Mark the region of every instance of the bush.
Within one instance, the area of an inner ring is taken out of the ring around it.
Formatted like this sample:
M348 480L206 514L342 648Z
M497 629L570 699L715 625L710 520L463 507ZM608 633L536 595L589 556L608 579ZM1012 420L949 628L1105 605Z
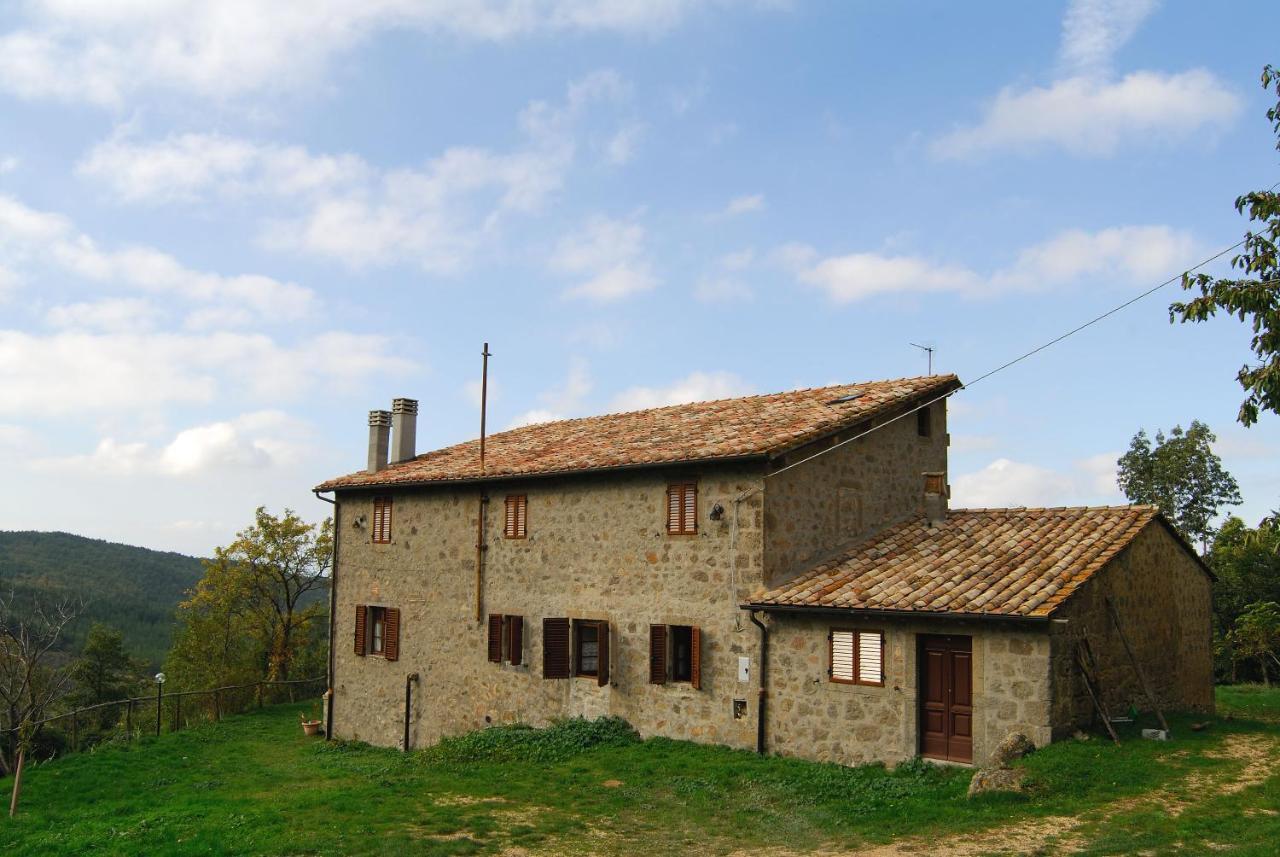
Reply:
M608 746L623 746L640 742L639 734L624 719L617 717L603 717L593 720L578 718L561 720L544 729L536 729L524 724L495 726L455 737L442 739L438 744L420 752L420 758L428 764L451 765L484 761L503 762L555 762L571 758L593 748Z

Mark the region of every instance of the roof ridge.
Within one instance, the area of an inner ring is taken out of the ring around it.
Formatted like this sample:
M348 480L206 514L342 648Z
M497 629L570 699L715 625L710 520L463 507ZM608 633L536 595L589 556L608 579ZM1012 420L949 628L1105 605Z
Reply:
M1157 506L1149 504L1119 504L1111 505L1043 506L974 507L953 507L949 509L949 513L992 513L1027 512L1098 511L1159 511Z
M488 436L490 438L535 426L571 423L583 421L656 412L688 407L692 405L712 405L725 402L743 402L755 399L761 399L859 386L884 385L933 379L940 381L951 379L959 380L955 373L847 382L813 387L806 387L763 393L756 393L740 396L730 396L713 399L701 399L652 407L620 411L615 411L528 424L507 429ZM479 441L475 437L456 445Z

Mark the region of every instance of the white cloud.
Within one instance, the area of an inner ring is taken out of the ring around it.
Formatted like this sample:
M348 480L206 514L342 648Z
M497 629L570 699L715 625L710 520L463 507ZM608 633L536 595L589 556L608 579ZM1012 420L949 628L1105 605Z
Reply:
M5 157L0 157L0 175L15 171L19 164L18 158L14 156L7 156Z
M312 291L298 285L255 274L227 276L186 268L170 255L149 247L132 247L111 251L101 249L91 237L77 231L69 219L59 214L37 211L10 197L0 195L0 254L8 254L14 262L48 265L86 280L177 297L198 303L230 306L264 320L294 320L307 315L313 308L315 297Z
M522 36L560 32L656 33L674 27L695 8L736 5L730 0L540 0L531 3L502 0L325 0L261 3L254 0L136 0L124 3L103 3L96 0L32 0L24 23L0 38L0 86L19 96L119 105L140 89L165 89L219 99L316 85L332 57L353 50L384 29L409 30L470 40L503 41Z
M1104 71L1116 51L1133 37L1139 27L1158 5L1158 0L1071 0L1064 18L1062 38L1059 54L1064 67L1075 72L1084 73Z
M550 260L551 267L556 271L587 278L565 291L565 296L603 302L615 301L654 288L658 283L643 252L644 228L637 224L598 216L588 221L583 228L562 238Z
M206 404L233 393L265 401L293 399L318 388L352 390L360 387L372 376L409 371L413 364L390 353L390 345L383 336L331 332L309 337L296 346L281 345L265 335L223 332L195 335L163 333L93 333L69 330L44 337L14 330L0 330L0 414L55 414L122 411L159 408L169 404Z
M652 387L638 386L627 389L613 398L610 409L617 411L631 411L699 401L704 401L741 396L750 392L748 385L736 375L723 371L702 372L697 371L667 387Z
M959 476L953 482L953 505L958 508L1083 505L1094 503L1123 503L1124 499L1117 489L1115 479L1115 463L1119 453L1104 453L1074 462L1068 471L1059 471L1005 458L996 459L979 471Z
M154 447L145 442L122 442L110 437L101 439L91 454L39 459L32 464L37 471L98 475L129 476L144 474L181 477L238 470L258 472L269 468L293 465L301 458L310 444L310 428L279 411L263 411L243 415L235 419L195 426L178 432L169 443L161 447Z
M118 333L150 331L162 313L146 299L112 298L97 301L55 306L48 310L45 317L47 322L54 327L77 330L98 330Z
M645 128L641 123L631 123L620 129L608 142L605 147L605 160L614 165L623 165L629 163L634 157Z
M748 302L754 298L754 293L750 286L743 282L732 277L718 276L700 278L694 289L694 297L702 303L718 304Z
M989 154L1008 149L1027 150L1048 146L1058 147L1078 156L1109 156L1126 142L1167 142L1196 136L1207 127L1225 125L1240 112L1243 101L1207 70L1197 69L1175 74L1139 70L1113 82L1087 77L1071 77L1046 86L1020 90L1007 88L998 95L979 124L947 134L933 144L933 153L940 158L959 158Z
M523 140L508 152L465 146L450 147L417 166L379 169L353 154L315 154L301 147L265 144L213 134L182 134L155 141L137 141L121 130L89 152L78 165L79 174L98 181L125 202L199 202L211 198L252 202L261 223L261 243L268 248L333 260L357 268L408 262L434 273L453 273L463 269L507 217L536 211L560 189L578 150L577 132L584 113L595 105L625 101L631 88L615 71L602 68L568 84L562 102L533 101L518 117ZM620 163L630 156L638 130L624 130L606 146L605 156Z
M732 216L763 211L765 207L765 199L763 194L741 195L730 200L723 211L724 216Z
M785 265L791 268L801 282L820 288L836 303L848 303L886 294L954 293L969 297L988 297L1012 291L1028 291L1068 286L1084 281L1120 280L1125 283L1162 279L1175 274L1193 260L1198 245L1189 233L1162 225L1115 227L1096 231L1068 230L1021 251L1013 263L989 274L981 274L965 266L914 256L858 253L822 258L812 248L791 244L773 254Z
M543 406L525 411L514 418L508 426L510 428L565 419L579 415L583 407L585 399L593 387L586 362L576 358L571 364L565 381L561 386L541 393L538 397Z

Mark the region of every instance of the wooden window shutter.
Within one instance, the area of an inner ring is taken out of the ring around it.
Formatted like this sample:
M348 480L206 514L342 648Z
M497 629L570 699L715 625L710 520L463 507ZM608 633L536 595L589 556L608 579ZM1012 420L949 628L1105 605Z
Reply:
M509 662L514 665L522 664L523 640L523 616L506 616L508 636L508 652Z
M667 533L680 533L681 511L681 485L669 485L667 491Z
M387 608L385 614L384 658L389 661L398 661L399 642L400 610L396 608Z
M499 614L490 614L488 621L488 661L499 664L502 660L502 648L503 616Z
M663 624L650 624L650 633L649 652L650 656L649 679L650 684L665 684L667 680L667 651L668 647L667 638L667 626Z
M829 675L833 681L849 683L855 681L855 654L854 635L852 631L834 630L829 633L830 653Z
M692 533L697 531L697 487L695 483L689 483L684 486L682 517L681 525L683 533Z
M526 537L527 531L527 495L508 495L505 502L504 537L522 539Z
M695 689L701 689L701 662L702 658L701 635L700 628L695 626L691 628L691 676L690 680L691 686Z
M569 678L570 674L570 623L568 618L543 618L543 679Z
M366 643L366 621L367 609L365 605L357 605L355 619L354 650L356 655L363 656L367 654Z
M372 540L376 543L391 543L392 497L375 497L374 502L374 513L372 531Z
M598 661L597 678L598 686L604 687L610 683L610 668L609 623L605 621L596 622L598 635Z
M859 684L882 685L884 680L883 667L883 634L879 632L858 632L857 668L857 680Z
M690 482L669 485L667 489L667 533L672 534L691 534L697 532L697 484Z

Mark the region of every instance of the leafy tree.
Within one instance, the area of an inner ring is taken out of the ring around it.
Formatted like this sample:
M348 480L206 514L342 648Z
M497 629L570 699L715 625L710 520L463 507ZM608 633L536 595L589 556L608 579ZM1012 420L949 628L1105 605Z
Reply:
M1228 638L1233 650L1233 656L1240 659L1253 658L1258 662L1264 684L1270 686L1268 671L1271 662L1280 668L1280 657L1276 656L1280 649L1280 602L1257 602L1250 605L1238 619Z
M1259 601L1280 601L1280 523L1271 518L1264 519L1256 529L1250 529L1239 517L1231 516L1225 521L1215 537L1206 559L1219 579L1214 587L1214 612L1220 629L1230 629L1249 604Z
M1236 278L1214 278L1206 274L1184 275L1182 285L1185 290L1199 289L1199 295L1188 301L1173 303L1170 308L1170 321L1203 322L1221 311L1251 323L1253 331L1251 346L1258 361L1255 365L1245 365L1238 372L1237 379L1247 394L1238 412L1238 420L1247 427L1256 422L1262 409L1280 414L1280 225L1280 196L1273 187L1268 190L1253 191L1237 198L1235 205L1238 212L1247 214L1250 221L1260 224L1257 232L1251 230L1246 233L1241 252L1232 259L1232 266L1242 274ZM1280 71L1268 64L1262 71L1261 82L1264 89L1273 89L1280 100ZM1277 136L1276 148L1280 151L1280 104L1279 100L1266 114Z
M70 697L74 704L84 706L130 697L137 693L143 681L142 666L132 658L125 649L121 632L102 623L94 623L89 631L82 651L71 667L71 677L77 688ZM106 718L115 713L103 710L104 726Z
M1154 447L1143 429L1132 438L1129 449L1117 462L1119 486L1131 502L1157 505L1186 538L1206 548L1215 531L1211 523L1223 505L1237 505L1242 502L1237 482L1222 466L1220 460L1210 447L1217 439L1205 424L1193 420L1186 433L1176 425L1167 436L1157 430Z
M202 687L261 679L287 680L303 649L318 645L325 635L311 632L325 614L323 599L332 558L332 520L310 526L288 509L279 518L258 507L253 525L238 534L232 544L216 550L214 558L205 562L205 575L179 610L180 629L168 665L186 687Z

